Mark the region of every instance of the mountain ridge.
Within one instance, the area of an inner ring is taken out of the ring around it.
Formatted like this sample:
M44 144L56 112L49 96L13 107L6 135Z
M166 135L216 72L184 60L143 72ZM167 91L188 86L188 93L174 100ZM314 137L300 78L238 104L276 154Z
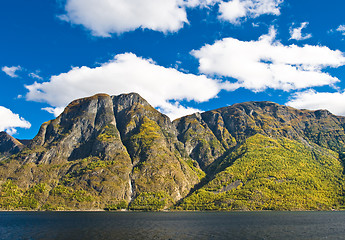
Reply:
M0 163L0 209L39 209L46 210L79 209L113 209L128 208L134 210L156 210L169 208L222 210L245 209L251 210L264 209L290 210L294 207L286 201L289 197L277 194L283 187L287 193L296 191L297 197L289 200L297 202L298 209L323 209L340 208L343 204L343 168L345 133L345 117L336 116L325 110L300 110L270 102L246 102L201 113L192 114L172 121L166 116L155 109L144 99L135 93L114 96L100 94L72 101L58 117L43 124L35 138L26 147L14 154L9 154ZM236 173L246 165L258 170L247 175ZM319 191L327 192L319 199L313 195ZM287 170L283 175L281 166L285 165ZM308 168L312 169L314 176L307 173ZM296 164L296 169L288 167L292 163ZM312 201L303 200L307 195ZM305 188L299 188L297 184L302 184ZM324 179L321 183L315 179ZM334 186L328 189L327 184ZM0 140L0 147L4 144Z

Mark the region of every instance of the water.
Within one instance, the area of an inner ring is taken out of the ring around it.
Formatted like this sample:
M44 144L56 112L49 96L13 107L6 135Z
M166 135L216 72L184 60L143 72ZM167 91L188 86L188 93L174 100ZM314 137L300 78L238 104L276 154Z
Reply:
M47 240L52 239L134 239L195 239L199 240L206 239L290 239L345 239L345 212L0 212L0 239L26 239L30 240L39 239Z

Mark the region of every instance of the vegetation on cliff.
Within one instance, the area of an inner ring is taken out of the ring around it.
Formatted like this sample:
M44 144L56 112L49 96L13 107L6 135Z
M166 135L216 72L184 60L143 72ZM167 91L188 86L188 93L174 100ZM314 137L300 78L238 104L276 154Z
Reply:
M73 101L58 118L42 124L38 135L25 146L5 133L1 133L0 146L0 209L7 210L79 210L99 209L114 210L124 209L153 211L167 209L194 210L319 210L342 209L344 204L345 118L335 116L324 110L315 111L299 110L269 102L250 102L187 116L171 122L169 118L156 110L136 93L114 96L102 94Z
M182 201L177 208L191 210L302 210L306 209L313 210L322 210L339 209L343 203L343 167L336 153L330 150L322 148L316 145L307 146L297 141L284 138L276 139L269 138L260 134L256 134L246 140L246 142L224 159L222 164L229 165L226 169L216 174L209 182Z

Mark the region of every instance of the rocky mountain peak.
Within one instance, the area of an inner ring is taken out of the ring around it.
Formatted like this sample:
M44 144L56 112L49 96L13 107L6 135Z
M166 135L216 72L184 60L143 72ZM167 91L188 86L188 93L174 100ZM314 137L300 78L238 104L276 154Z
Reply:
M122 94L117 96L112 96L113 101L114 105L117 109L117 112L121 112L122 110L127 109L133 106L134 105L150 106L150 104L143 98L138 94L136 93L130 93L126 94Z
M164 206L169 205L187 195L190 189L198 182L201 171L196 163L192 165L193 161L185 154L182 144L178 141L176 130L169 118L155 109L144 99L139 94L133 93L112 96L105 94L99 94L71 102L57 118L42 124L38 134L28 146L18 154L17 161L34 169L39 166L46 169L59 168L59 175L44 176L45 179L50 179L52 188L63 186L78 191L77 186L101 196L104 204L118 203L122 201L130 202L142 196L150 196L154 198L158 193L164 200ZM18 175L18 182L25 186L32 185L38 179L33 170ZM157 175L157 166L160 170Z

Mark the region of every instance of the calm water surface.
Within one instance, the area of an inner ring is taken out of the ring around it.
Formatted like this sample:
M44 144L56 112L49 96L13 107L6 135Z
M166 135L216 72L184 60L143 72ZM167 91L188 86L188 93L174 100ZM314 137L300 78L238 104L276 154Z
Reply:
M345 212L0 212L0 239L95 239L136 239L140 240L145 239L268 239L345 239Z

